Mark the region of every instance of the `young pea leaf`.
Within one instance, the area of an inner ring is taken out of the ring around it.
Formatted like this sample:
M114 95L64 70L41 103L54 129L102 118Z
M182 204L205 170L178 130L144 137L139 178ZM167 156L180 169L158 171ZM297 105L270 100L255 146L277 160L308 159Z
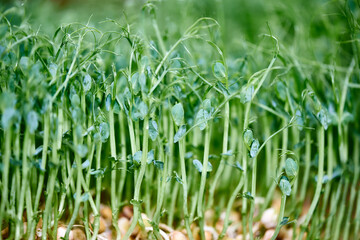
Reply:
M98 169L98 170L91 169L90 174L90 175L94 175L96 177L103 177L106 171L106 168L102 169Z
M183 182L181 178L177 173L178 172L174 171L175 177L175 179L178 183L183 184Z
M2 125L4 129L8 129L16 118L18 117L19 113L13 108L6 108L3 113L2 116Z
M251 101L254 91L254 86L252 85L248 86L244 86L241 91L240 94L240 99L241 103L245 104L246 103L250 101Z
M179 104L174 105L171 110L171 113L176 125L179 126L182 124L184 117L184 111L183 107L181 103L177 103Z
M148 152L147 159L147 163L149 164L153 162L154 160L154 149L152 149Z
M186 125L182 125L178 130L175 135L174 138L174 143L178 142L186 132Z
M343 113L341 122L343 123L341 124L345 124L344 125L354 121L354 117L353 114L350 113L346 111L346 112Z
M218 61L213 65L213 72L215 77L219 79L223 79L226 78L226 71L225 67L222 62Z
M99 130L100 132L100 137L102 142L106 142L109 137L110 131L108 123L104 122L103 122L101 123L100 124Z
M142 72L139 77L139 84L141 88L141 90L143 93L147 93L148 91L146 84L146 77L145 73Z
M89 197L89 194L87 193L83 193L85 194L81 195L80 200L81 202L85 202L88 201ZM74 199L76 199L76 192L73 196Z
M242 196L247 199L253 201L254 199L254 198L251 194L250 192L244 192Z
M133 104L132 111L132 117L136 122L138 119L143 120L148 113L148 107L143 101L139 100L138 100L134 106Z
M244 171L243 166L242 168L241 164L237 161L236 160L235 167L242 171Z
M29 67L29 58L24 56L20 58L19 65L22 71L26 71Z
M49 71L53 79L56 77L57 69L58 69L58 65L57 65L53 63L51 63L48 68L49 68Z
M27 115L27 124L29 127L29 131L32 135L38 127L38 116L36 112L34 111L30 111Z
M283 226L289 223L289 217L283 217L282 221L280 223L281 226Z
M159 170L163 170L164 167L164 163L162 161L156 160L154 162L155 167L159 169Z
M77 144L76 150L77 154L82 158L83 158L87 155L88 149L86 145L84 144L79 144L78 146Z
M279 183L279 186L283 194L286 194L284 195L290 196L291 192L291 185L288 179L284 176L282 176Z
M285 85L282 81L278 81L276 86L276 90L278 91L276 91L278 98L282 100L282 101L286 101L287 95L286 91L286 87Z
M213 169L212 165L208 160L207 172L211 172Z
M117 100L114 101L113 112L116 114L120 114L121 111L120 106Z
M80 98L78 94L73 94L71 97L71 104L73 107L77 107L80 106Z
M91 76L88 74L87 73L84 77L82 84L83 86L84 91L87 92L91 89L92 81Z
M246 146L250 149L251 145L254 140L253 133L251 129L246 129L244 132L243 136L244 140Z
M86 159L82 164L81 166L83 170L84 169L87 168L90 164L90 163L89 159Z
M211 116L206 110L202 109L200 109L196 116L195 122L196 124L200 123L199 126L200 130L204 130L206 128L207 122L207 121Z
M199 172L201 173L203 169L203 165L202 164L199 160L195 159L193 160L193 164L198 171ZM211 172L213 168L211 163L209 162L208 161L207 168L207 172Z
M157 121L151 120L149 122L149 135L153 142L154 141L155 141L158 135L158 126L156 122Z
M199 160L195 159L193 160L193 164L198 171L198 172L202 172L202 164Z
M257 155L260 145L258 140L256 139L252 142L250 150L250 157L253 158Z
M223 153L220 154L223 156L233 156L234 155L232 150L228 150L227 152Z
M134 74L133 75L131 79L131 83L134 94L137 95L139 92L141 88L139 78L139 73L137 72Z
M141 163L142 153L141 149L140 151L138 151L134 154L133 159L134 160L139 164Z
M189 159L193 157L194 153L193 155L193 152L189 152L185 153L185 159Z
M295 178L297 174L298 170L298 166L296 162L291 158L287 158L285 162L285 171L287 176L291 179Z
M106 110L109 111L110 110L112 99L111 101L111 96L112 95L108 94L105 101Z
M324 108L320 108L322 109L317 113L317 117L320 122L324 128L326 131L328 127L331 122L331 121L329 117L328 113Z
M298 109L295 114L296 116L296 123L298 126L297 125L298 130L302 131L301 130L303 129L304 121L302 117L302 115L300 111Z
M217 80L216 85L221 91L225 97L228 97L230 94L228 90L222 82L218 81Z

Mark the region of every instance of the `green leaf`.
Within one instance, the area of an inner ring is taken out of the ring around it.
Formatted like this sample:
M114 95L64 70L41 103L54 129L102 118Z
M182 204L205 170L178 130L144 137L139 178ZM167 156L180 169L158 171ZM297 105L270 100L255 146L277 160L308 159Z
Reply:
M213 72L216 78L221 79L222 79L226 78L226 71L225 67L222 62L218 61L213 65Z
M135 104L132 108L132 115L131 115L134 121L137 121L138 119L143 120L148 113L148 107L144 102L139 99L138 99Z
M243 87L240 93L240 99L241 103L245 104L246 103L250 101L251 101L252 97L254 93L254 87L253 85L247 86L247 85Z
M141 88L140 83L139 77L139 73L137 72L135 73L134 73L131 79L131 83L134 94L137 95L139 92Z
M151 120L149 122L149 135L153 142L154 141L155 141L158 135L158 126L156 122L157 121Z
M242 196L247 199L253 201L254 199L254 198L251 194L250 192L244 192Z
M87 92L91 89L92 81L91 76L88 74L87 73L84 77L83 82L82 81L84 91Z
M156 160L154 162L155 167L159 169L159 170L163 170L164 168L164 163L162 161Z
M82 164L81 166L83 170L84 169L87 168L90 164L90 163L89 159L86 159Z
M77 144L76 150L77 154L82 158L83 158L87 155L88 151L88 149L86 145L84 144L79 144L78 146Z
M328 112L323 108L317 113L317 117L320 122L324 128L326 131L328 127L331 122Z
M53 79L56 77L57 69L58 69L58 65L57 65L53 63L51 63L48 68L49 68L49 71Z
M279 183L279 186L283 194L288 195L286 196L290 196L291 192L291 185L288 179L284 176L282 176Z
M193 160L193 164L198 171L199 172L201 173L203 169L203 165L202 164L199 160L195 159ZM208 161L207 168L207 172L211 172L213 169L212 164L209 162Z
M2 125L4 129L8 129L11 125L18 115L18 112L13 108L6 108L3 113L2 116Z
M350 113L346 111L346 112L343 113L341 122L343 123L341 124L349 124L349 123L354 121L354 117L353 114Z
M202 164L199 160L195 159L193 160L193 164L198 171L199 172L201 173L202 171Z
M295 178L297 174L298 170L298 166L296 162L291 158L287 158L285 162L285 171L287 176L291 179Z
M179 126L182 124L184 117L184 111L183 107L181 103L177 103L179 104L174 105L171 110L171 113L173 118L176 125Z
M20 58L19 65L22 71L26 71L29 67L29 58L24 56Z
M186 132L186 125L182 125L178 130L175 135L174 138L174 143L178 142L184 135Z
M175 177L175 179L178 183L183 184L183 182L181 178L176 171L174 171Z
M204 130L205 129L207 125L207 121L211 116L206 110L202 109L200 109L196 116L195 123L200 125L199 126L200 130Z
M244 132L243 136L245 145L250 149L251 145L254 140L253 133L251 129L246 129Z
M152 149L148 152L147 157L147 163L149 164L153 162L154 160L154 149Z
M138 163L140 164L141 162L142 155L142 151L140 151L142 150L138 151L134 154L133 159L134 160Z
M112 95L108 94L105 101L106 110L109 111L111 106L112 98L111 100L111 96Z
M250 157L252 158L256 157L257 153L258 153L259 147L260 145L258 140L256 139L252 142L250 150Z
M143 93L147 93L148 91L146 84L146 77L145 73L142 72L140 75L138 81L139 79L139 85L140 83L141 90Z
M36 112L34 111L30 111L27 115L26 121L27 119L27 124L29 127L29 131L32 135L38 127L38 116Z
M283 217L282 221L280 223L281 226L283 226L289 223L289 217Z
M109 137L110 133L110 131L108 123L104 122L102 122L99 127L100 137L102 142L106 142Z
M236 168L242 171L244 171L243 167L241 165L238 161L236 161L235 166Z
M218 81L217 80L216 85L221 91L225 97L228 97L230 94L228 90L222 82Z
M220 154L223 156L233 156L234 155L232 150L228 150L227 152L223 153Z

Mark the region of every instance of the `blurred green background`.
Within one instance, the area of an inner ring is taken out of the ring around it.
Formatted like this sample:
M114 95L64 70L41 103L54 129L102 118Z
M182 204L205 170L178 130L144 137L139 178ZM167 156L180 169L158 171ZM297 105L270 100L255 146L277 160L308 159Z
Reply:
M245 41L256 46L262 41L264 34L272 33L279 41L282 50L308 61L315 61L330 64L336 62L340 65L346 65L353 54L358 54L357 47L360 38L359 29L359 0L289 0L285 1L279 0L171 0L167 1L153 1L155 8L155 12L161 32L166 40L177 37L199 17L213 17L220 23L221 31L222 46L228 56L237 51L239 42ZM47 0L7 1L3 0L1 9L5 9L13 5L23 5L31 24L35 28L39 28L50 35L62 24L74 22L89 23L101 29L101 22L107 19L118 19L135 26L141 24L140 18L147 14L141 8L148 1L114 0ZM146 33L151 36L154 32L150 30Z

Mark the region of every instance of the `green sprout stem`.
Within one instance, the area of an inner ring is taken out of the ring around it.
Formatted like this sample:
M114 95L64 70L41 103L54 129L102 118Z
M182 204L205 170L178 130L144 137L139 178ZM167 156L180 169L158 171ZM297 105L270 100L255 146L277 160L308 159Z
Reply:
M298 239L302 239L307 226L308 226L312 216L314 212L320 197L323 182L324 168L324 161L325 135L325 130L323 126L322 125L318 131L319 149L319 157L318 174L317 183L315 193L308 212L307 211L306 217L303 224L302 223L300 234Z

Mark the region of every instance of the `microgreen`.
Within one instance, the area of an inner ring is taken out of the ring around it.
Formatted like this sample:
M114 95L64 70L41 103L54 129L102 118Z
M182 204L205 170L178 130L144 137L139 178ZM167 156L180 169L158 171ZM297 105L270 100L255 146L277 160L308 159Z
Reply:
M118 16L118 8L99 12L99 16L88 19L89 9L65 8L60 14L37 3L5 3L0 10L0 221L1 239L38 239L57 238L57 228L66 225L65 240L71 235L75 225L81 226L87 239L98 240L103 221L101 207L110 204L111 224L107 228L117 240L129 239L138 227L141 232L136 238L164 239L164 223L187 234L188 239L207 239L210 227L219 239L230 238L228 228L241 225L243 237L262 238L263 231L255 227L266 209L281 196L280 209L272 239L276 239L282 228L292 229L293 239L312 238L356 238L360 232L359 182L359 73L358 10L352 0L345 3L313 1L310 5L297 0L279 4L273 0L262 4L267 10L255 15L258 1L246 3L186 0L182 1L147 1L141 11L137 3L124 5L124 15ZM125 231L118 223L119 216L123 217L126 205L132 205L133 215ZM61 24L63 16L78 16L80 22ZM240 223L230 221L233 210L241 213ZM208 212L216 212L210 222ZM52 21L42 20L51 16Z

